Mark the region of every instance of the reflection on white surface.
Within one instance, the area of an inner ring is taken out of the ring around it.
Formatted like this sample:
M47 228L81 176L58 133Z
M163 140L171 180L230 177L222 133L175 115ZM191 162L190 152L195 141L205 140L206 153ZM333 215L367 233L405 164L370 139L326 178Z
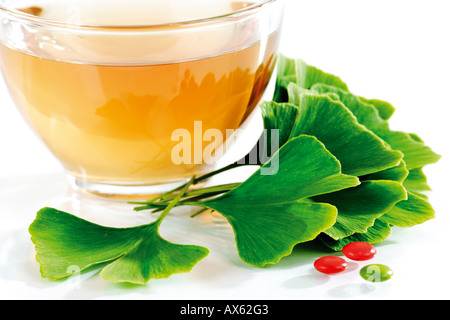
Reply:
M381 298L404 296L409 297L440 296L439 290L435 293L421 289L433 282L437 283L438 275L431 270L427 278L417 276L417 272L433 268L436 250L434 246L441 235L438 231L446 228L442 221L432 221L412 229L396 229L390 238L377 246L378 254L370 263L381 263L389 265L395 272L393 279L376 287L370 286L359 276L359 271L366 263L351 262L348 270L341 274L329 276L317 273L312 266L315 259L330 253L326 248L312 244L300 244L291 255L281 260L277 265L264 268L254 268L242 262L238 255L232 230L226 219L218 214L203 214L194 219L189 217L197 208L183 207L176 208L162 223L160 232L163 237L176 243L201 245L210 249L210 254L189 273L173 275L167 279L152 280L145 286L112 283L102 279L98 274L98 270L91 270L63 281L52 281L40 277L39 266L34 257L35 253L27 229L40 208L48 206L74 214L92 222L112 227L127 227L151 223L157 217L147 212L134 212L132 205L120 200L110 200L88 195L74 193L69 187L66 177L63 173L57 172L52 174L12 176L0 180L0 207L2 211L0 217L0 298L11 299L21 298L54 299L114 299L118 298L171 299L306 299L314 297L330 299ZM444 208L436 200L438 212Z
M157 217L149 213L133 211L133 206L122 200L106 199L91 195L76 193L70 189L65 175L61 173L4 179L0 185L0 208L13 214L0 216L1 233L0 238L0 299L5 292L5 298L36 296L40 290L45 290L44 295L50 299L61 298L70 299L87 298L96 298L105 294L126 293L135 285L117 284L109 283L98 276L98 269L72 276L64 281L52 281L40 278L39 267L34 258L35 254L27 229L41 207L51 207L71 213L94 223L111 227L129 227L151 223ZM189 217L197 210L193 208L175 208L161 225L160 233L167 240L182 244L194 244L206 246L213 252L206 263L200 262L189 275L175 275L168 279L152 281L152 285L138 288L137 292L152 292L155 287L176 285L176 278L186 277L193 284L203 286L216 285L227 288L244 283L249 275L234 275L231 279L225 275L234 273L234 268L244 270L244 274L250 272L251 268L240 261L236 251L232 229L225 219L218 214L202 215L194 219ZM23 202L24 195L28 195L27 201ZM9 288L8 293L2 290Z

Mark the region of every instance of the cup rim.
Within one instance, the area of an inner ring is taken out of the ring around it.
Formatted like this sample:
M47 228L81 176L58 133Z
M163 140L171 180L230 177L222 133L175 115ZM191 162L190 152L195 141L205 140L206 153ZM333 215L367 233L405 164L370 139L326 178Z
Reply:
M104 30L102 31L133 30L170 29L181 27L191 27L202 26L205 24L209 24L232 20L236 19L242 16L247 16L252 14L268 3L276 2L281 0L259 0L252 5L229 13L210 17L181 21L165 23L134 25L113 25L79 24L44 18L36 16L5 6L1 0L0 3L0 12L2 11L12 16L35 24L67 29L86 30Z

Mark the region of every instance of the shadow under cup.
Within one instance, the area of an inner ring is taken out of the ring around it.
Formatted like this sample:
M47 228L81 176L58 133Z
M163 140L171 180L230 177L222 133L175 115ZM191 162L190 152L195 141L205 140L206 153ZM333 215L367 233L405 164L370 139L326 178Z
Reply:
M86 25L52 20L11 9L15 1L0 0L0 64L11 95L24 117L67 171L75 188L102 195L144 195L164 192L183 183L189 179L217 168L226 157L226 152L215 152L234 139L233 133L239 131L237 143L240 151L232 161L237 161L253 147L262 132L252 132L249 122L255 115L259 103L272 75L276 59L283 8L281 0L260 1L230 14L192 21L151 25Z

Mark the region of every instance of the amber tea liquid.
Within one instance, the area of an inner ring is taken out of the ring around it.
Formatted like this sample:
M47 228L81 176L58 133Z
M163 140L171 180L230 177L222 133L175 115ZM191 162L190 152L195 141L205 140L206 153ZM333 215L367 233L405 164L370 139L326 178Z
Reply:
M273 71L278 43L278 32L272 32L263 47L260 41L245 42L245 37L240 39L239 48L233 48L237 38L224 38L217 42L196 43L195 48L184 47L188 50L195 50L197 54L215 47L216 52L199 58L165 62L140 59L131 62L125 53L123 60L94 63L67 61L54 53L41 55L46 49L44 45L37 44L33 55L5 44L0 44L0 61L5 78L13 98L23 114L68 172L77 178L90 181L133 185L166 183L184 180L204 170L202 164L174 164L171 158L171 151L177 143L171 140L172 132L181 127L194 133L194 121L202 121L202 130L219 129L226 137L226 130L239 128L259 102ZM111 17L112 6L105 10L80 10L76 12L76 19L86 19L86 23L106 24ZM154 21L158 22L192 18L199 11L179 10L186 17L181 17L172 11L170 16L164 17L164 9L155 11ZM97 55L110 39L100 39L86 48L82 43L74 47L85 55ZM120 22L128 25L132 20L137 25L153 22L140 10L130 11ZM236 10L249 3L222 1L217 13ZM48 18L64 19L57 9L43 5L38 14ZM65 47L64 36L53 40ZM135 46L147 45L141 39L137 39ZM170 43L164 48L170 57ZM117 44L118 49L115 54L120 56L121 45ZM208 7L208 16L215 9ZM134 45L132 40L122 46Z

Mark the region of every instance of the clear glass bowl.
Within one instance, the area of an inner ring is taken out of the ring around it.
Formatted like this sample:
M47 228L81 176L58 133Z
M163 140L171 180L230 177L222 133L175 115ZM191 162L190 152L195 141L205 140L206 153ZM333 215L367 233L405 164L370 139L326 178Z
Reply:
M102 195L139 195L160 193L184 182L191 177L218 168L229 151L230 142L246 142L244 153L250 150L259 136L245 130L271 78L277 54L283 11L283 0L267 0L254 3L216 0L218 4L231 6L228 11L205 10L204 16L186 14L187 20L178 21L173 6L166 20L164 10L158 13L161 23L147 24L145 18L150 11L157 16L151 8L139 7L136 1L121 2L94 0L77 5L70 5L78 1L32 1L33 7L29 6L30 1L0 0L0 65L13 100L27 121L67 171L75 188ZM171 0L171 5L195 3L199 1Z

